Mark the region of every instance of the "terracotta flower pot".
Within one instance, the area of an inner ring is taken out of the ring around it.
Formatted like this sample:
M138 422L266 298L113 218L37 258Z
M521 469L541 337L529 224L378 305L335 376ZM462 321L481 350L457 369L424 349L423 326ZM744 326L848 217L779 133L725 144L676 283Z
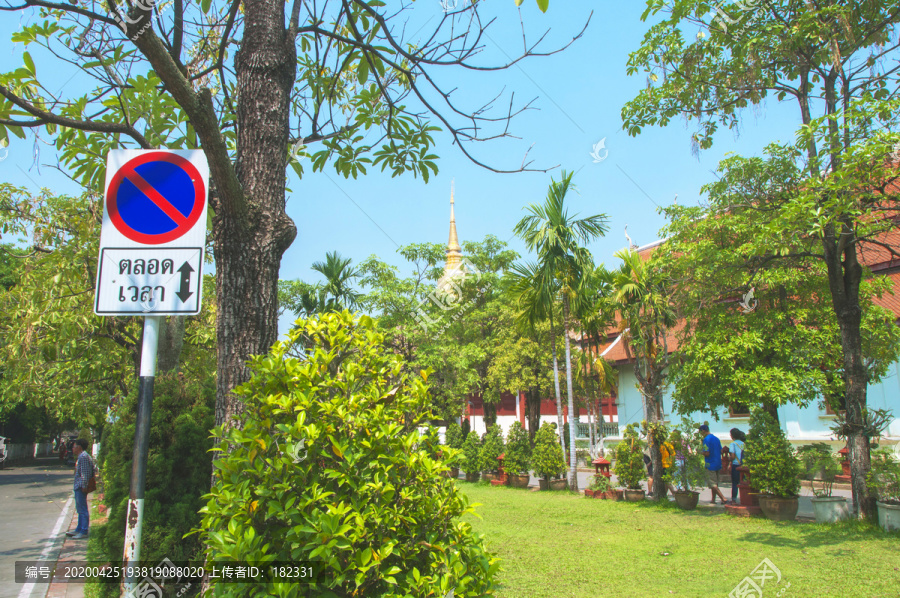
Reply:
M566 490L568 487L568 480L564 478L562 479L550 480L550 490Z
M466 481L469 482L478 482L480 477L480 472L466 472L465 477Z
M698 505L700 493L692 491L676 491L674 494L675 501L679 507L684 510L694 510Z
M645 491L642 489L636 490L628 489L624 489L624 495L625 501L630 502L638 502L643 501L645 496Z
M767 518L774 521L790 521L796 518L799 507L799 502L797 497L791 497L787 498L772 496L768 496L764 498L760 497L760 507Z
M562 490L566 489L567 485L567 480L563 478L559 479L549 480L543 478L539 480L539 487L541 491L548 490Z
M529 484L530 478L529 474L522 475L508 474L509 485L516 488L527 488Z
M604 492L604 498L611 500L622 500L622 496L621 492L614 489Z
M595 498L595 491L588 489L583 490L585 497L590 498Z
M450 477L453 479L458 479L459 477L459 473L460 471L458 467L452 467L450 471Z

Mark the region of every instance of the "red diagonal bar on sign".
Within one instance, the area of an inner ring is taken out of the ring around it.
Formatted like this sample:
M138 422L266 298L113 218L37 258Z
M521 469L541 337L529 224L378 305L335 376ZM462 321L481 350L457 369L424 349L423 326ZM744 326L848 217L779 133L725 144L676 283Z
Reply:
M133 184L172 220L179 226L186 222L186 217L136 172L133 170L124 171L124 176Z

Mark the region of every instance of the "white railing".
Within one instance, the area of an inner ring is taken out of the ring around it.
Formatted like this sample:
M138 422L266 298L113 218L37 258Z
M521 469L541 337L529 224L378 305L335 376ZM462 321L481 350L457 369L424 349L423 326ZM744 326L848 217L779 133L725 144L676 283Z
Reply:
M606 437L619 437L619 428L617 422L603 422L602 426L603 436ZM576 426L576 438L581 439L585 439L589 438L589 425L585 422L579 422Z

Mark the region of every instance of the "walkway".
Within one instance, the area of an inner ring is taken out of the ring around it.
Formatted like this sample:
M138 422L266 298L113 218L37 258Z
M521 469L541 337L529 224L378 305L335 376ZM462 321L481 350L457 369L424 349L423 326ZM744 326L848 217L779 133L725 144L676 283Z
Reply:
M813 495L808 488L802 487L799 505L798 518L814 519L814 513L811 499ZM593 470L579 468L577 473L580 492L587 488L594 474ZM699 507L716 509L724 512L724 508L719 501L714 505L710 504L711 492L708 488L701 492ZM725 476L721 477L720 488L723 494L729 499L731 498L731 483L724 481ZM832 495L847 498L850 503L852 495L851 490L835 489ZM538 485L538 478L532 475L529 482L529 488L537 490ZM613 475L612 480L613 486L616 487L617 477ZM641 485L646 492L647 485L644 481ZM464 474L460 473L460 479L464 479ZM674 500L673 496L669 495L669 500Z
M32 584L15 584L14 561L29 560L55 560L61 546L61 539L68 528L74 511L74 500L72 496L72 468L60 464L57 458L43 458L26 465L18 465L0 470L0 536L4 541L0 549L0 598L27 598L31 596L43 596L48 586Z

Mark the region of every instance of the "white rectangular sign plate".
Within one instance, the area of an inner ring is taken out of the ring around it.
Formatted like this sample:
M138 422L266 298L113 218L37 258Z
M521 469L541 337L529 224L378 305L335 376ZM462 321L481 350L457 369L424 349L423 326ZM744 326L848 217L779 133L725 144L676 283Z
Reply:
M118 315L193 315L199 313L201 307L203 252L203 247L169 248L102 248L98 270L98 282L94 314L103 316Z

